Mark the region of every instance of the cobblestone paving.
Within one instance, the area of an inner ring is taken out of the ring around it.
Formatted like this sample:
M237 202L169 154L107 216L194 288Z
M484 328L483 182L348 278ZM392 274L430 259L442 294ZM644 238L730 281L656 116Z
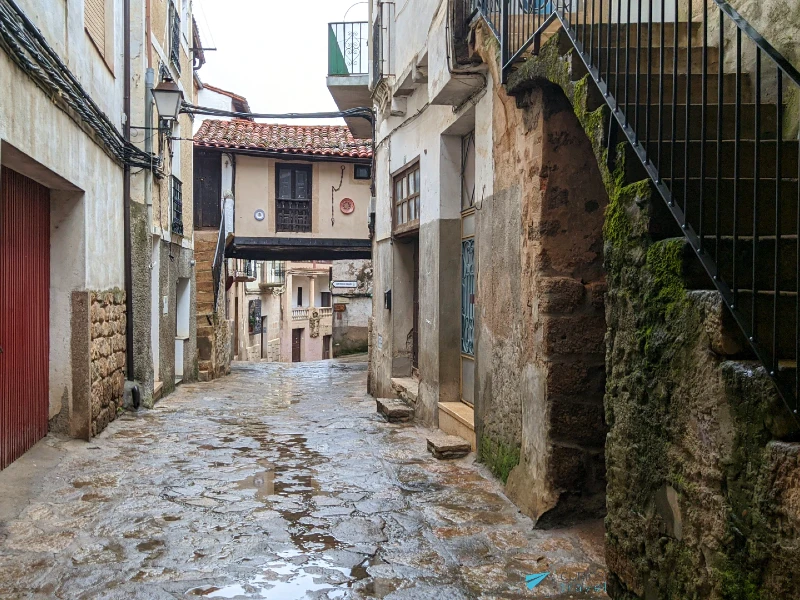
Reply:
M359 359L287 365L260 363L235 366L231 376L209 383L184 385L150 411L124 415L90 443L48 437L0 476L0 598L263 598L286 600L301 598L480 599L502 598L603 598L602 523L566 530L539 531L503 496L501 487L471 456L457 461L437 461L427 454L424 428L384 423L376 414L374 401L365 394L366 364ZM551 573L531 591L525 587L526 574Z

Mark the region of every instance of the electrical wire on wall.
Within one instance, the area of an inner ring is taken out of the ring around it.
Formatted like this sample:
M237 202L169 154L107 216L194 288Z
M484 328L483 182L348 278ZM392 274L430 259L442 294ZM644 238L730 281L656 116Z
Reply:
M161 167L159 159L146 153L127 140L90 96L40 32L13 0L0 0L0 45L19 68L62 110L78 123L92 131L99 139L100 144L111 157L128 166L149 169Z
M335 201L334 198L335 192L339 192L343 184L343 179L345 170L345 166L341 166L341 173L340 182L338 187L330 186L332 187L331 198L331 226L335 226L334 209L334 205Z

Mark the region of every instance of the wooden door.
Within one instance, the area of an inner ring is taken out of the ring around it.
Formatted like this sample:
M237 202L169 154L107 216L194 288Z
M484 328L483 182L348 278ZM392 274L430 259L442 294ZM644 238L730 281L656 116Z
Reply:
M219 228L221 220L221 156L216 153L210 153L198 152L194 158L194 222L196 228Z
M323 360L330 359L331 357L331 336L326 334L323 338L323 354L322 356Z
M49 223L50 197L48 189L28 178L7 168L0 168L0 469L5 468L46 435L48 428L49 406L49 299L50 265Z
M267 357L267 347L268 337L267 332L268 320L266 315L262 315L261 320L261 357L262 359Z
M303 329L292 329L292 362L301 362L301 345Z
M412 369L418 369L419 365L419 241L414 239L413 246L413 263L414 267L413 280L413 307L412 352Z

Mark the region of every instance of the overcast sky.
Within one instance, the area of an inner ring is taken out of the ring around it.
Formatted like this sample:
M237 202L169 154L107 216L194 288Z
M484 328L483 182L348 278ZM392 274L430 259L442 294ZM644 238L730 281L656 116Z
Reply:
M194 11L204 47L216 47L218 51L205 53L207 62L198 73L201 81L247 97L252 111L275 113L333 111L338 110L326 87L328 22L367 21L368 5L351 0L194 0ZM344 123L330 120L324 122L329 124ZM305 121L293 120L299 124Z

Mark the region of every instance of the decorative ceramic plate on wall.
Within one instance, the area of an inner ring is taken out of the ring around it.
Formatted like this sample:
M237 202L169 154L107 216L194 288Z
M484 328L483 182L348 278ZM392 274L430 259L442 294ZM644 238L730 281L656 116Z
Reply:
M340 203L340 209L343 214L351 214L355 209L355 204L353 200L349 198L343 198Z

